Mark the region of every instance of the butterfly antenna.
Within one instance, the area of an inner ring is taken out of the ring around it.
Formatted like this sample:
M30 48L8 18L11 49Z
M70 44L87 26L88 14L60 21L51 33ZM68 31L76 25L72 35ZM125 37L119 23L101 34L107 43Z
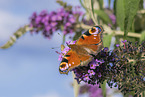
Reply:
M54 49L59 48L61 47L53 47L50 49Z

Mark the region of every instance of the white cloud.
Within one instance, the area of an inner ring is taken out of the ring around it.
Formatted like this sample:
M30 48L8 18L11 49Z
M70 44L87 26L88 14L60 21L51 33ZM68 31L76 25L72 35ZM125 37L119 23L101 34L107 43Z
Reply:
M9 38L17 29L25 24L26 24L28 19L25 19L27 18L23 15L22 17L22 15L18 15L17 13L17 15L13 13L8 12L3 10L0 10L0 14L1 12L0 17L0 41L2 41L8 39L9 39Z
M58 93L52 92L50 93L43 94L32 96L35 97L60 97Z

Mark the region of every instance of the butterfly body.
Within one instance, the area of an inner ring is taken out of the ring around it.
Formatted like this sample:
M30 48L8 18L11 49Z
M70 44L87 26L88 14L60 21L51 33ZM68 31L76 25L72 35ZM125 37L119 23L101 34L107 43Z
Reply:
M59 69L60 73L65 74L69 73L67 72L74 68L78 66L86 65L87 64L91 61L93 57L92 58L92 54L97 54L97 52L101 49L103 45L102 44L102 36L103 28L100 26L95 26L93 27L80 36L78 40L77 40L75 44L71 44L67 46L70 48L71 48L64 56L60 64Z

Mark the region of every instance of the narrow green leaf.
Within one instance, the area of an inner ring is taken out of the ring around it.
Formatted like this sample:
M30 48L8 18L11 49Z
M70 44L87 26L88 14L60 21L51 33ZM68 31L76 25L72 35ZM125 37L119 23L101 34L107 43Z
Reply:
M113 6L115 17L116 15L116 10L117 0L114 0Z
M109 7L110 9L111 1L111 0L108 0Z
M104 47L110 47L111 42L113 34L111 34L109 35L103 36L103 43Z
M112 25L112 22L107 14L102 10L94 10L95 14L97 14L106 24L111 23Z
M18 29L13 35L13 36L10 37L10 41L9 39L8 42L2 46L0 46L0 49L6 49L12 46L16 41L16 40L26 33L26 32L31 30L28 25L25 25L25 26Z
M101 11L103 8L103 0L97 0L99 4Z
M140 39L140 43L143 41L145 41L145 30L143 31L142 31Z
M82 1L83 0L79 0L82 7L88 12L87 8L86 7Z
M117 0L116 3L116 17L117 23L121 30L123 31L124 29L124 23L125 15L124 8L124 4L123 0Z
M126 37L128 33L128 32L130 29L131 28L134 17L136 15L138 8L140 0L122 0L124 1L125 15L124 28L124 36ZM119 1L121 0L117 0Z
M91 0L91 5L93 14L94 16L94 2L95 1Z
M144 9L144 1L142 0L140 0L139 7L140 10Z

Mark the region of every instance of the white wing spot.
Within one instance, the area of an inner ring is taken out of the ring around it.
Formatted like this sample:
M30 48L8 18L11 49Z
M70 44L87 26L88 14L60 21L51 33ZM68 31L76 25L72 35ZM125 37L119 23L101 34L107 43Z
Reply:
M74 64L74 62L71 63Z
M71 66L71 64L68 65Z

